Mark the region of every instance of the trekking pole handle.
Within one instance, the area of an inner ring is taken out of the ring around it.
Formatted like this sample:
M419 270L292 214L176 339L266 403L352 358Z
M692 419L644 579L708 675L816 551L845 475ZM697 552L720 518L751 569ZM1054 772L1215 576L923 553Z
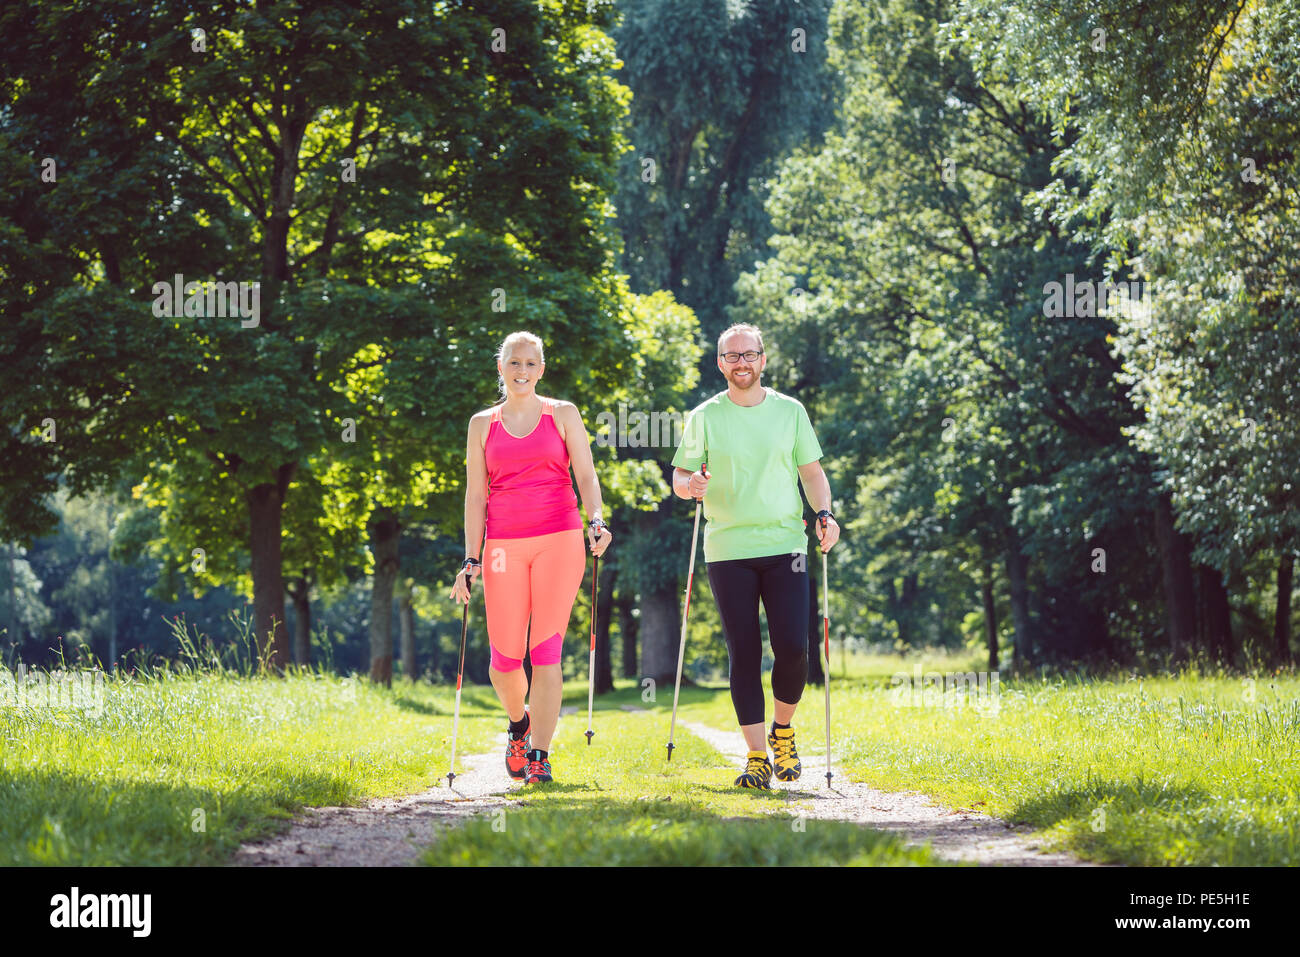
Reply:
M706 480L711 479L711 476L708 471L706 461L701 463L700 471L703 475ZM697 502L702 500L702 496L696 498Z

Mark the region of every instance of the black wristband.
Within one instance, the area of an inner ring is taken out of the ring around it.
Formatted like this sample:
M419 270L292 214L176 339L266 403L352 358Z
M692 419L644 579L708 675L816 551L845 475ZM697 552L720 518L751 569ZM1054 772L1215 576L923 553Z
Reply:
M461 566L462 570L464 570L472 566L475 567L481 567L481 560L470 557L466 557Z
M833 514L828 510L823 509L817 513L816 518L818 521L822 521L824 517L834 520L835 518Z

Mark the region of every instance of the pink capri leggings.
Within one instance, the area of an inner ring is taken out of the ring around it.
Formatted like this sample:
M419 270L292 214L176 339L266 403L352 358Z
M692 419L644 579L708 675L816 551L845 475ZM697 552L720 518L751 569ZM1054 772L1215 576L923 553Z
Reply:
M571 529L533 537L486 540L482 569L488 635L491 648L491 667L503 673L521 668L530 631L532 636L530 653L533 666L557 664L561 659L563 637L567 629L574 602L585 572L586 558L584 535L582 529Z

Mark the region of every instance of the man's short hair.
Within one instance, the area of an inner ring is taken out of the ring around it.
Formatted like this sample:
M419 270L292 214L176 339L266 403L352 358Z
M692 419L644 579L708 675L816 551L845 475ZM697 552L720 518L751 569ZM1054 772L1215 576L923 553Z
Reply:
M747 333L752 335L756 338L760 352L764 347L761 331L757 327L750 324L734 324L722 332L718 338L717 351L720 356L722 352L722 344L729 336L739 333Z

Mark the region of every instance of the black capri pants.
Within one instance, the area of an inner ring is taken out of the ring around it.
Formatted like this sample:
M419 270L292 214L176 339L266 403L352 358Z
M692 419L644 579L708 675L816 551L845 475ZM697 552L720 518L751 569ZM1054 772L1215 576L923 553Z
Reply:
M774 698L786 703L798 704L807 678L809 607L810 597L806 555L785 553L778 555L706 563L708 578L720 615L729 653L731 696L740 726L764 723L765 703L761 677L762 646L759 616L760 597L767 617L770 644L774 660L771 679Z

